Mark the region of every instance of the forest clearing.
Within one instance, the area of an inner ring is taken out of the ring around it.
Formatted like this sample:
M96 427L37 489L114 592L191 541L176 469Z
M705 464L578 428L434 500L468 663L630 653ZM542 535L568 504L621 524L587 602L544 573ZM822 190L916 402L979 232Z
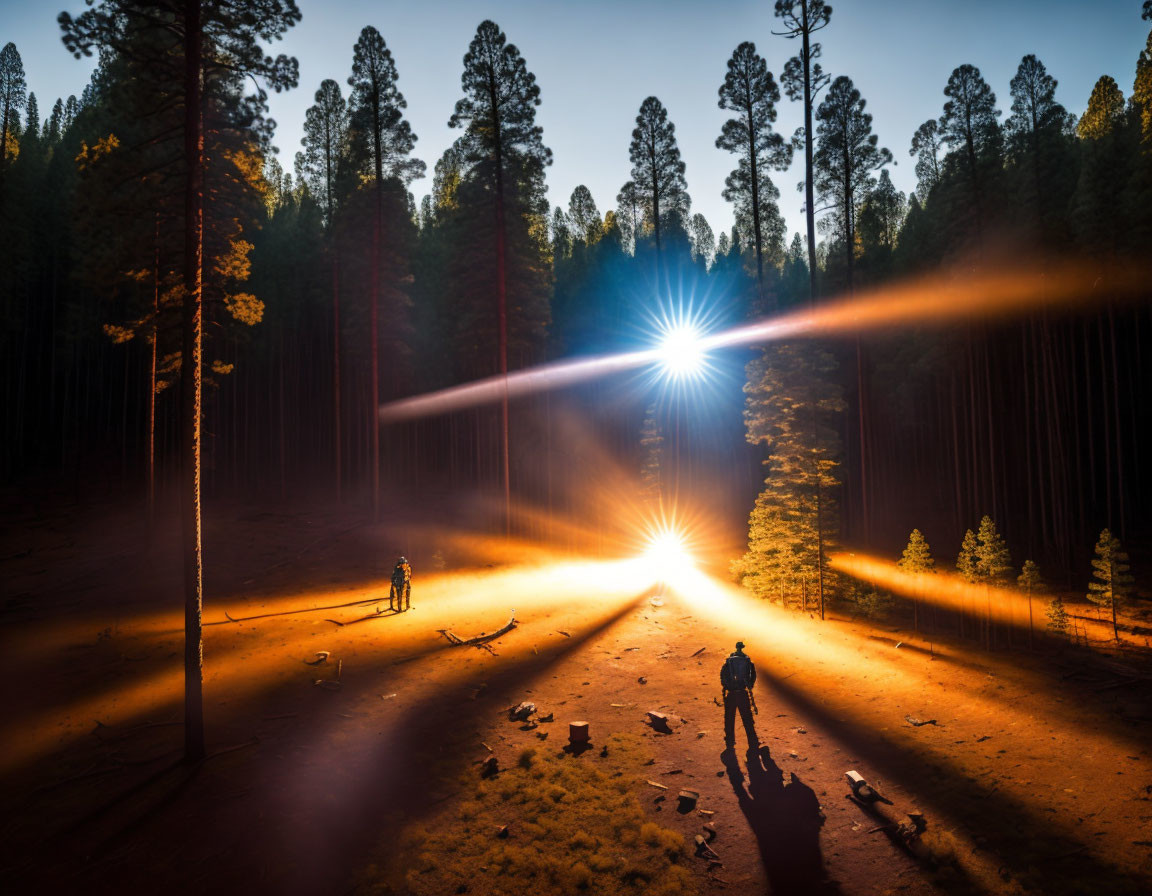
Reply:
M35 583L37 599L10 616L4 637L5 879L51 890L123 891L394 892L407 880L415 892L450 892L464 879L478 892L514 892L518 878L456 856L458 815L482 784L481 765L491 754L513 775L525 750L625 776L642 818L678 835L676 861L652 879L654 888L676 867L688 875L673 892L710 892L716 876L736 886L787 892L1078 892L1088 868L1101 893L1138 893L1147 882L1152 846L1141 836L1151 811L1150 689L1095 663L1116 653L1086 602L1069 606L1088 625L1092 648L976 654L946 639L931 643L901 623L877 625L832 614L813 649L817 622L749 598L720 580L713 595L670 587L658 598L650 579L618 560L558 556L526 542L517 548L469 533L423 535L409 550L419 569L439 550L459 566L419 577L411 611L349 624L387 601L387 572L370 560L392 534L355 515L237 509L210 518L206 548L215 559L205 641L209 759L197 771L180 765L179 605L157 598L178 559L131 547L146 540L131 512L109 510L86 520L28 512L11 544L28 553L10 565L17 589ZM744 638L760 672L756 726L782 794L744 812L719 754L723 747L718 668L736 638ZM886 837L875 818L846 799L848 770L857 770L889 798L925 814L938 867L921 864ZM489 808L475 819L484 850L538 842L514 801ZM520 625L485 649L452 647L436 629L474 634L502 623L513 600ZM606 796L574 787L593 838L610 839L617 813L596 809ZM696 790L710 815L682 814L649 781ZM711 845L724 863L713 871L686 846L708 821L719 832ZM528 730L508 720L507 707L526 699L555 720ZM588 720L594 750L566 756L568 720ZM542 879L546 892L581 892L577 878ZM1152 675L1146 646L1117 661ZM649 709L673 719L667 736L649 727ZM617 748L612 738L631 738L644 747ZM1150 620L1132 618L1132 628L1147 633ZM567 838L549 848L568 855ZM313 683L339 679L336 691Z
M1027 0L988 9L960 0L931 4L732 0L718 7L640 0L545 4L500 0L482 21L470 0L364 4L347 0L68 0L59 6L0 0L0 890L37 893L652 894L1126 896L1152 891L1152 367L1152 0L1080 7Z

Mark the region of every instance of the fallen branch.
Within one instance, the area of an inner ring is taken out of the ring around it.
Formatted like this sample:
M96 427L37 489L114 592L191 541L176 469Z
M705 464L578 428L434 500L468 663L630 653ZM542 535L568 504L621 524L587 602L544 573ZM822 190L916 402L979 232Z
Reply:
M491 634L482 633L474 638L463 639L446 629L436 630L446 637L452 646L484 646L488 642L500 637L510 631L516 624L513 611L511 617L506 625Z

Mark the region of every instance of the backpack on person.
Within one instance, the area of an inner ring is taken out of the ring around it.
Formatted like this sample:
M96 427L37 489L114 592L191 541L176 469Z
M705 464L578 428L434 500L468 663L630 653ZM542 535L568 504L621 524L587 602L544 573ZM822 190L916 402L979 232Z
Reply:
M722 686L728 690L735 691L744 690L752 686L754 682L752 668L752 663L749 657L742 653L735 653L726 658L722 673Z

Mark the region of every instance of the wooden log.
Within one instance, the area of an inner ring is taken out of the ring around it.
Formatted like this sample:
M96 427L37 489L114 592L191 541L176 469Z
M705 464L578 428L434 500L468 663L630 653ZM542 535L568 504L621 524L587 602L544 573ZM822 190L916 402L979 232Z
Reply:
M931 863L934 859L928 846L920 840L927 827L926 819L918 810L906 810L896 806L892 801L882 797L855 771L849 771L845 776L851 790L847 797L878 823L872 832L882 831L899 846L923 861Z

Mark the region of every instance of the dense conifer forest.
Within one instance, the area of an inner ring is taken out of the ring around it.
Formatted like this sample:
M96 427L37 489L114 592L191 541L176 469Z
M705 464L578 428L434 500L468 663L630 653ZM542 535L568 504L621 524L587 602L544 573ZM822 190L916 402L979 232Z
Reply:
M659 97L639 98L630 149L633 177L611 198L581 188L552 208L545 189L551 153L535 112L549 98L509 33L485 20L464 55L459 96L443 103L460 139L439 159L421 160L385 32L365 26L343 70L316 84L299 84L294 59L265 57L258 43L283 33L300 17L293 2L271 3L256 23L225 2L199 23L203 54L201 156L189 163L186 83L171 51L184 31L149 28L155 12L109 0L60 23L67 48L100 61L81 97L38 98L13 43L2 48L0 82L4 135L0 182L3 421L0 468L6 483L47 482L69 491L104 482L144 506L174 506L187 421L189 268L196 260L203 319L201 471L203 494L340 500L380 508L382 493L508 488L517 502L562 509L581 488L556 472L593 436L636 475L675 428L676 402L621 396L605 383L383 428L373 425L378 403L548 361L638 346L669 303L690 304L714 328L801 308L928 273L959 279L1025 259L1082 258L1101 275L1147 258L1152 239L1152 42L1131 65L1130 85L1101 76L1085 109L1065 109L1054 100L1060 61L1024 56L1005 95L969 64L958 64L915 134L877 134L862 95L814 41L837 21L822 2L776 3L780 35L739 44L728 59L710 60L719 106L732 115L716 138L716 164L732 167L725 191L737 224L718 234L692 207L673 122ZM685 435L676 475L703 487L720 458L732 474L719 492L737 517L752 511L752 542L771 540L772 526L795 526L839 544L897 551L913 526L928 526L954 544L985 515L1000 520L1017 561L1032 557L1054 581L1081 579L1101 528L1146 547L1151 482L1140 461L1149 441L1149 302L1115 301L1105 286L1074 309L945 329L916 325L854 338L775 345L723 361L729 384ZM302 145L274 153L265 90L314 91ZM754 547L738 568L766 593L820 571L810 557L771 558ZM808 233L785 233L778 174L796 154L805 156ZM773 127L783 102L803 103L809 126L790 136ZM895 189L888 168L911 157L919 183L910 196ZM194 178L201 199L199 248L190 248L187 185ZM806 507L823 491L821 519L781 519L781 506ZM579 437L553 425L565 403L579 407ZM820 416L811 428L780 418L772 402L788 404L782 413ZM413 183L427 177L431 190L417 206ZM808 451L819 472L794 458Z

